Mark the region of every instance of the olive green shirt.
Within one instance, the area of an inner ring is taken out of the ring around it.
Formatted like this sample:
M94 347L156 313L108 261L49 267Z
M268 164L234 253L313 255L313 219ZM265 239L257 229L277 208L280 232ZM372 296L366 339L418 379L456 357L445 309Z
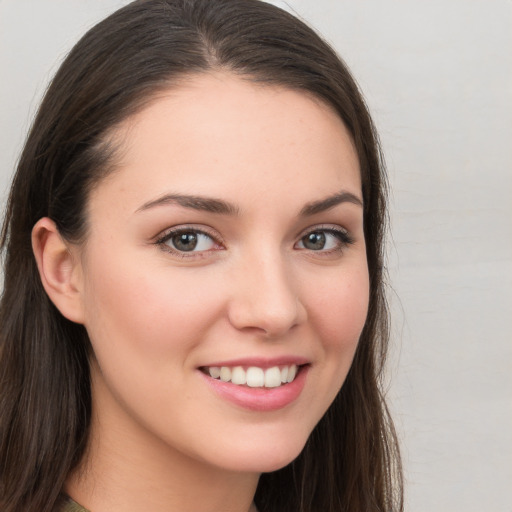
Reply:
M80 505L67 496L63 496L59 504L59 507L56 512L90 512L84 508Z
M59 508L55 512L91 512L77 503L67 496L63 496L59 504Z

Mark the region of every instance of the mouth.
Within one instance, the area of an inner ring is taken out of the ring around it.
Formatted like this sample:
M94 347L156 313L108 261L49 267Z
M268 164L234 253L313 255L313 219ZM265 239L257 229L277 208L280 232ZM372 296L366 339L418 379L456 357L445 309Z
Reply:
M218 397L246 410L262 413L286 409L298 399L304 389L312 362L305 358L293 356L285 356L272 359L256 357L225 361L217 361L198 368L200 374L208 386Z
M215 366L201 367L200 370L206 375L213 379L232 384L252 388L277 388L292 384L305 365L290 364L288 365L278 365L266 368L255 366L250 366L246 367L242 366Z

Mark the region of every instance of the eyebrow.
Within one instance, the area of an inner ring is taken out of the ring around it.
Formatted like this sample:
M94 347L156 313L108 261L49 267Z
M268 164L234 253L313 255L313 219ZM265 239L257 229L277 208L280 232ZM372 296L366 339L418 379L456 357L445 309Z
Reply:
M177 204L183 207L212 213L227 215L239 215L239 210L237 206L220 199L193 195L171 194L166 194L156 199L146 203L136 210L136 212L144 211L154 207L172 204Z
M136 210L136 212L145 211L152 208L172 204L176 204L183 207L206 212L224 215L237 215L241 212L237 206L220 199L202 196L177 194L165 194L159 198L149 201ZM311 216L328 210L342 203L348 202L362 207L363 203L361 199L355 195L346 191L342 191L326 198L308 203L301 209L300 216Z
M340 204L348 202L363 207L363 201L358 197L356 195L346 191L342 191L326 198L308 203L301 209L300 214L302 216L311 216L328 210Z

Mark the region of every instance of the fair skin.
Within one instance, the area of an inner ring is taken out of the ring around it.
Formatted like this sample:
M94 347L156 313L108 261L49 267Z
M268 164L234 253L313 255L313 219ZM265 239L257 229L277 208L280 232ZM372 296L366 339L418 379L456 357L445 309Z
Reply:
M91 439L81 469L70 476L66 491L77 501L94 512L121 510L128 512L153 511L248 512L261 473L282 468L299 454L309 435L338 392L348 372L367 313L369 286L364 236L360 172L354 146L341 120L330 108L302 93L273 86L263 86L223 73L199 75L155 98L149 106L123 123L111 136L118 147L116 169L91 192L88 210L89 228L86 243L78 247L63 241L51 220L42 218L33 230L33 245L43 283L52 301L67 318L85 325L92 344L91 372L93 399ZM240 376L257 379L250 385L230 382L235 367ZM223 366L224 382L214 373ZM281 373L285 383L274 380Z

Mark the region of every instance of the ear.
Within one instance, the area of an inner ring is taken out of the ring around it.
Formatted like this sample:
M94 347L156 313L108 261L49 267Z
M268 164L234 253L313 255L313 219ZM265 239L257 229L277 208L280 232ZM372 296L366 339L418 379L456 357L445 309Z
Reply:
M32 231L32 246L38 269L43 286L50 299L65 318L77 323L84 323L84 312L82 291L82 269L80 260L77 256L76 251L72 251L71 246L63 240L54 222L46 217L39 220L35 225Z

